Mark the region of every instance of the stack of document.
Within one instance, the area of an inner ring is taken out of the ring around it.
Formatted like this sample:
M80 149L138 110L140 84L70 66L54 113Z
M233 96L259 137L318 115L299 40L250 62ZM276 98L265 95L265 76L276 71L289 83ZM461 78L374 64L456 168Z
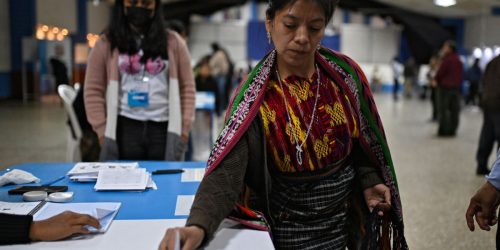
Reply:
M119 163L97 162L80 162L75 165L67 174L72 181L85 182L96 182L98 178L99 170L124 170L137 169L139 166L137 162L133 163Z
M154 182L152 181L151 174L143 168L137 168L135 169L106 170L100 170L96 184L94 188L98 191L105 190L130 190L143 191L149 187L155 188Z
M150 173L144 168L139 168L138 162L132 163L120 163L98 162L81 162L76 164L67 174L72 181L85 182L96 182L94 189L98 191L105 190L131 190L142 191L147 188L158 189L152 178Z

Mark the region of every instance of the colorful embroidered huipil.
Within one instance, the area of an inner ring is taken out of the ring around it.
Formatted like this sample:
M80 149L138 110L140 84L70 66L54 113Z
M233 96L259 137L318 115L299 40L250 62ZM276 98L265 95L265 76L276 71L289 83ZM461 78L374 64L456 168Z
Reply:
M345 160L346 156L351 152L353 144L351 139L359 137L359 130L349 100L340 90L337 85L320 70L320 84L318 84L317 72L309 79L293 76L288 77L282 80L282 90L276 75L271 79L262 105L259 110L263 121L267 144L267 149L275 169L282 174L292 176L296 175L328 172L327 166L332 166ZM303 164L298 164L297 157L296 142L294 136L298 138L298 143L302 143L306 137L303 147ZM313 110L317 92L319 94L317 106L315 113ZM308 124L312 124L309 134L306 138ZM289 122L285 108L289 111L291 120ZM282 97L287 97L288 107ZM310 122L314 115L314 121Z

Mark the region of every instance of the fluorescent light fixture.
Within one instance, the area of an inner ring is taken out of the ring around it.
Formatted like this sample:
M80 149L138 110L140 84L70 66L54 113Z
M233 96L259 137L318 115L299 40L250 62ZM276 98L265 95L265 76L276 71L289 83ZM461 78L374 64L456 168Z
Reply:
M488 47L486 47L485 49L484 47L483 55L485 59L489 61L491 58L492 60L493 55L493 51L492 48Z
M473 52L473 56L476 58L481 58L483 54L482 50L479 48L474 48Z
M456 4L456 0L434 0L434 4L440 6L444 7L448 7L452 6Z
M494 53L495 57L496 56L500 55L500 47L499 46L495 46Z

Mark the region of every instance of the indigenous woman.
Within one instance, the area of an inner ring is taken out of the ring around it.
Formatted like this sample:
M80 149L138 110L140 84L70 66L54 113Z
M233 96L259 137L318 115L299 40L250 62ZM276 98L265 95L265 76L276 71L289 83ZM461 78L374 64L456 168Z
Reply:
M363 235L359 233L366 217L352 212L358 210L367 212L373 210L392 223L394 249L407 249L403 234L401 207L395 176L381 123L366 79L358 65L347 56L319 46L327 25L336 7L336 0L271 0L267 13L266 27L269 39L275 47L256 67L239 87L227 115L227 120L208 161L206 174L199 188L185 228L169 229L160 245L160 249L173 249L177 232L185 249L194 249L210 240L222 220L228 216L249 226L270 231L276 249L343 249L347 246L356 247ZM368 246L373 246L373 242L368 242Z
M116 0L111 23L104 34L99 38L89 57L84 89L86 113L90 123L97 134L102 145L100 160L166 160L177 161L183 158L189 133L194 116L195 104L195 87L187 45L177 33L164 29L160 0Z

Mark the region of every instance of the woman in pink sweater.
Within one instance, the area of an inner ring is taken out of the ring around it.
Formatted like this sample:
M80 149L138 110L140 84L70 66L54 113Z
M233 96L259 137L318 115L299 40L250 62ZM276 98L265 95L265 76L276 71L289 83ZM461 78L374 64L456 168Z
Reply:
M166 160L177 161L182 159L191 125L194 119L195 103L195 87L189 54L185 42L174 32L166 30L163 25L160 0L116 0L112 20L107 29L97 42L89 56L84 89L86 112L89 121L99 137L102 147L99 160Z

